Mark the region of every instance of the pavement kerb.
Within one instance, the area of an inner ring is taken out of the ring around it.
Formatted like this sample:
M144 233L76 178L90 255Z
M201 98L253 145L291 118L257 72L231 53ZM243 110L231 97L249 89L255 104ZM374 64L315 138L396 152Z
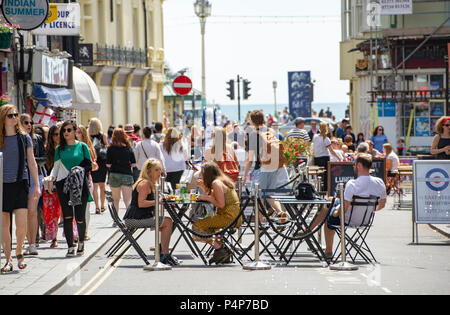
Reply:
M95 257L102 248L113 238L114 238L119 231L119 229L118 229L109 237L89 255L80 263L78 268L75 268L68 274L58 283L43 294L44 295L50 295L60 288L61 287L82 268L94 257Z

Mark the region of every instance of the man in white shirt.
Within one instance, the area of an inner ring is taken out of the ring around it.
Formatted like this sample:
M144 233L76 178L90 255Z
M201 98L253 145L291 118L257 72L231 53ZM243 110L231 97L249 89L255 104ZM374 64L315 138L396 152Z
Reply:
M376 211L383 209L386 203L386 188L383 180L377 177L370 176L370 171L372 163L372 157L368 154L361 153L357 155L355 162L354 169L357 178L355 179L349 180L345 186L344 195L344 210L346 222L348 221L350 213L351 203L354 196L374 196L379 197L378 205ZM335 225L340 225L340 200L336 199L335 207L331 211L328 220L328 224L324 224L325 239L326 245L325 254L328 259L332 256L334 235L335 235L335 230L329 227ZM309 230L313 230L324 218L327 213L327 207L322 207L321 212L311 226ZM359 209L354 209L353 215L359 215L355 211Z
M152 158L161 161L163 174L165 174L165 159L163 155L159 144L155 141L151 139L152 131L150 127L146 127L143 130L144 139L136 145L134 153L135 155L137 168L140 170L142 169L142 166L146 160Z

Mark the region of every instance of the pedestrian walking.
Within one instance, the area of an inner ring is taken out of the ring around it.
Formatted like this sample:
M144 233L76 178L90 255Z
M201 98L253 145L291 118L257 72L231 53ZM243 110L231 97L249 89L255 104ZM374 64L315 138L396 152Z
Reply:
M166 181L170 183L173 190L177 189L176 188L176 184L178 184L186 167L187 148L183 146L181 141L182 135L176 128L170 127L167 131L167 133L162 143L160 143L161 150L164 157L166 170L167 174Z
M2 245L7 263L1 269L1 273L9 273L13 271L11 242L10 225L11 216L14 215L16 227L16 251L17 265L19 269L25 269L27 266L24 261L24 257L22 253L23 246L27 231L27 220L29 189L29 180L32 176L34 183L39 183L39 179L37 165L34 156L32 139L23 129L19 119L17 108L13 105L6 104L0 107L0 151L3 155L3 196L2 219ZM41 193L39 185L36 185L32 196L38 199Z
M374 129L373 134L370 138L370 139L373 143L373 147L379 152L382 152L383 150L383 144L384 144L389 142L385 134L384 133L384 127L382 126L378 126Z
M132 187L134 183L133 177L132 168L136 166L136 161L129 138L122 128L116 128L113 133L111 145L107 148L107 156L106 165L109 169L109 182L116 211L119 211L119 203L122 197L126 207L128 207L131 201L132 196Z
M99 214L105 211L106 188L105 184L108 170L106 166L106 157L107 147L109 143L107 135L103 133L102 128L102 124L100 120L96 118L91 118L88 128L90 138L94 147L97 159L96 160L98 166L97 170L91 172L92 179L93 183L93 191L92 193L95 205L96 210L95 214ZM112 138L112 131L111 136Z
M311 141L311 138L309 137L308 132L304 129L305 121L302 117L298 117L294 120L295 126L296 127L289 131L287 137L291 137L300 138L306 141Z
M88 178L88 185L90 194L88 200L88 205L86 208L86 222L85 241L87 241L91 238L88 235L89 230L90 216L90 208L89 204L94 201L92 196L93 192L93 182L91 173L98 170L98 165L96 161L97 159L96 151L91 141L91 139L86 128L82 125L79 125L76 132L76 139L84 143L88 146L91 158L92 164L92 169L89 173Z
M244 169L243 184L245 186L247 179L247 177L254 161L254 165L252 173L252 182L251 184L252 190L256 182L261 190L274 189L286 183L287 176L287 172L283 165L280 165L281 161L278 155L274 156L268 154L267 146L270 136L271 131L264 126L264 115L262 111L258 110L254 110L250 116L252 126L249 131L248 136L248 140L246 146L247 155ZM281 217L286 217L287 213L283 211L280 203L272 199L266 199L272 208L269 212L274 213ZM309 139L308 135L305 136ZM274 158L272 162L272 157Z
M64 233L68 247L66 257L71 257L84 254L84 243L86 227L86 208L88 200L90 194L88 184L88 175L92 168L92 163L89 149L87 145L81 141L77 141L75 135L77 127L76 122L69 120L63 123L60 130L60 136L59 145L56 149L53 168L49 177L49 191L53 191L53 181L56 181L56 189L63 213ZM79 241L77 250L75 251L73 235L73 220L74 216L76 221Z
M134 152L136 161L136 164L139 171L141 173L143 165L147 160L152 158L158 160L161 164L162 168L162 172L164 175L166 171L165 168L165 160L163 155L161 151L161 148L159 144L153 140L151 140L152 131L150 127L144 127L143 132L143 137L142 141L137 144Z
M436 123L436 127L437 134L434 136L431 147L431 154L435 155L439 159L450 159L450 116L442 116Z
M48 184L46 188L43 192L43 204L44 220L46 225L46 229L45 240L52 240L50 247L54 248L58 247L57 239L58 231L58 224L61 214L61 206L55 189L49 191ZM59 124L52 126L49 130L48 140L46 146L47 160L45 166L48 175L50 173L53 167L54 163L54 159L56 148L59 144L59 133L60 131Z
M314 165L323 167L325 168L325 172L322 177L322 187L323 191L327 191L327 165L330 160L330 154L334 156L336 159L340 160L341 158L334 150L334 149L331 145L331 140L327 137L328 133L328 122L320 122L319 127L320 133L315 135L314 136L313 141L314 161Z
M156 122L154 126L154 132L151 138L153 140L158 143L161 143L164 139L165 135L162 133L163 129L163 124L160 122Z
M239 161L231 145L227 143L227 137L225 129L222 127L215 127L215 128L212 134L212 138L213 142L211 147L206 149L205 156L205 161L207 162L212 161L216 163L224 174L229 177L235 182L239 181L238 180L239 174Z
M35 184L32 178L30 178L30 188L28 200L27 233L27 237L29 246L23 255L38 255L36 243L36 237L39 241L38 226L38 211L37 207L41 195L37 196L34 195L34 190L37 185L39 185L41 193L43 189L43 182L44 174L42 170L43 166L46 161L45 147L44 140L41 136L35 133L33 127L34 123L29 114L21 114L20 121L25 131L31 138L33 142L33 149L34 155L38 169L39 182Z

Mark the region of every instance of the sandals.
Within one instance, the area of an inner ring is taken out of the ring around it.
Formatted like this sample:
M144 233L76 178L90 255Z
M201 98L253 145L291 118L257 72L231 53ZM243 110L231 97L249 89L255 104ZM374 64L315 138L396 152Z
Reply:
M53 240L52 241L52 242L50 246L50 248L57 248L58 247L58 243L56 239L55 239Z
M7 274L13 272L13 266L11 262L7 262L4 266L5 267L1 268L1 274Z
M101 214L100 208L96 208L95 214Z
M25 264L24 261L24 257L21 253L20 255L17 255L18 267L21 270L25 269L27 266L26 262Z
M103 206L101 209L101 213L105 212L106 210Z

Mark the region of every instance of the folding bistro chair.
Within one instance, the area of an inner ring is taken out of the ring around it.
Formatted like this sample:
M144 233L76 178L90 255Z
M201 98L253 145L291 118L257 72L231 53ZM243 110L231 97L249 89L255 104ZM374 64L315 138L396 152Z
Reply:
M392 171L394 172L389 171L391 164L391 160L386 160L386 172L385 176L386 180L386 186L388 194L388 196L391 191L395 197L395 195L400 196L402 192L401 191L399 187L400 178L399 173L398 171Z
M134 248L146 265L150 264L145 253L139 245L137 241L144 233L148 227L141 226L131 227L127 226L119 217L116 210L111 196L107 193L108 207L109 211L112 218L114 222L119 228L122 234L118 241L107 251L107 257L111 257L115 255L123 245L127 242L129 242L129 244L115 259L111 264L113 267L117 261L128 251L131 246ZM135 237L134 235L137 230L143 230Z
M373 196L365 197L354 195L351 203L351 207L345 214L345 225L344 229L346 253L347 253L355 264L357 257L361 258L367 263L377 262L366 241L366 238L372 226L376 208L378 204L379 197ZM333 253L333 259L334 263L338 261L341 256L340 248L341 247L340 242ZM340 240L341 232L340 224L331 226L335 229ZM349 230L353 230L353 233L349 233ZM339 255L335 255L339 252Z

